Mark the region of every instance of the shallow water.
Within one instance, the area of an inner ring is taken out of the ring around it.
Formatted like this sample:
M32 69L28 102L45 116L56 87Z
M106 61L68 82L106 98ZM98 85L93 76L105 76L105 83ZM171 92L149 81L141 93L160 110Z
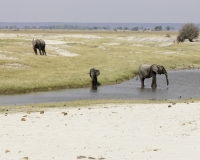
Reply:
M199 68L194 70L168 71L169 86L167 86L165 75L157 75L157 89L151 89L151 79L145 79L145 88L143 89L140 88L141 84L139 78L136 82L136 78L124 82L119 84L107 86L99 86L97 90L92 90L91 88L73 89L67 89L55 91L43 92L35 92L26 94L10 95L0 95L0 105L13 105L28 104L37 103L54 102L71 101L75 100L92 99L158 99L168 99L189 98L200 98L200 72ZM88 78L90 81L89 77Z

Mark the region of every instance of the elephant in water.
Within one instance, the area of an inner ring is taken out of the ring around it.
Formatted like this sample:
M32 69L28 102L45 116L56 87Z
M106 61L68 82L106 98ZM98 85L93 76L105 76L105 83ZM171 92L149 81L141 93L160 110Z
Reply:
M94 68L91 68L89 73L92 80L92 88L97 88L97 78L100 74L100 71Z
M37 55L37 48L39 51L41 56L42 55L46 55L45 46L45 41L41 39L34 39L36 40L33 39L32 41L33 49L36 55ZM41 52L42 50L42 54Z
M140 65L140 66L138 70L138 72L141 82L141 88L144 88L144 82L145 78L149 78L152 77L152 82L151 86L153 89L157 88L156 78L156 74L165 74L167 83L167 85L169 84L167 71L165 69L163 66L155 64L151 65L147 64L144 64Z

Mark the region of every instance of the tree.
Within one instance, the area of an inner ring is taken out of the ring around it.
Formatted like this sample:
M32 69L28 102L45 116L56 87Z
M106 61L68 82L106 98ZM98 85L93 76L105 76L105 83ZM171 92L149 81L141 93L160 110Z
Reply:
M156 25L155 30L158 31L162 30L162 26L157 26Z
M117 27L118 30L122 30L122 27Z
M193 39L198 38L199 34L199 30L198 26L194 25L196 24L190 23L186 23L188 24L183 25L181 29L179 31L179 35L177 37L177 41L182 42L184 42L185 39L187 39L191 42L193 42Z
M170 26L168 26L167 25L166 30L170 30Z
M143 32L146 31L146 27L145 29L144 27Z
M130 30L137 31L138 31L139 27L134 27Z

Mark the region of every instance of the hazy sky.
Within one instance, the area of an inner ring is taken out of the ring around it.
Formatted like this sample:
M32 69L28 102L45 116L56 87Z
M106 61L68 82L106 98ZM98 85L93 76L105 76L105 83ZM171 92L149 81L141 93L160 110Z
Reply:
M83 22L112 23L187 23L191 22L196 23L200 23L200 0L0 0L0 22Z

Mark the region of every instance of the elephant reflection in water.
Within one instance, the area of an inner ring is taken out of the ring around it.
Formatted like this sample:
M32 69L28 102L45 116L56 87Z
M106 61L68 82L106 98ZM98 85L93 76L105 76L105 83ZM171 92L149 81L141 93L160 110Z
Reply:
M157 88L156 78L156 74L165 74L167 83L167 85L169 84L167 71L165 69L163 66L155 64L151 65L147 64L144 64L140 65L140 66L138 70L138 72L141 82L141 88L144 88L145 84L144 86L144 82L145 78L149 78L152 77L152 81L151 88L155 89L156 88Z
M94 68L91 68L89 73L92 80L92 89L97 89L97 83L98 85L97 78L100 74L100 71Z

